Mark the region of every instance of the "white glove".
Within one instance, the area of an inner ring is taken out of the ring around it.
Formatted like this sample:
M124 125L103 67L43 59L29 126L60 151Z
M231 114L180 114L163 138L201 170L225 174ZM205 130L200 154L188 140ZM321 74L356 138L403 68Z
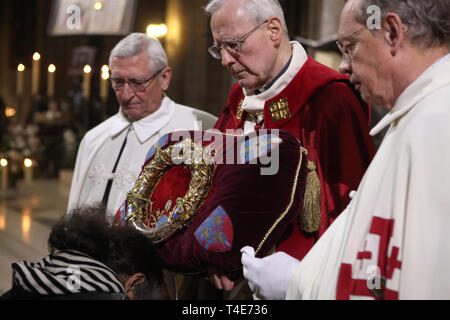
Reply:
M289 281L294 270L300 263L300 261L283 252L279 252L263 258L256 258L254 248L247 246L241 249L242 254L241 261L243 265L243 275L248 281L249 286L256 298L270 300L281 300L285 299Z

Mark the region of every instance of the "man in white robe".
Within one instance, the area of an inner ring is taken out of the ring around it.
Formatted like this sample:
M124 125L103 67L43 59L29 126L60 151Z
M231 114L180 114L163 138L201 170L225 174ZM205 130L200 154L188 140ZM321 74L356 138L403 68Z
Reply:
M68 211L81 206L102 202L106 205L110 221L126 197L127 192L133 187L150 148L162 135L179 130L206 130L213 127L217 118L211 114L185 106L177 104L165 95L165 91L169 88L172 72L168 64L166 53L158 40L141 33L134 33L121 40L111 52L110 58L111 82L120 106L119 112L86 133L79 147L69 198Z
M349 0L342 13L339 34L339 44L344 56L340 72L348 73L365 101L387 107L389 112L372 131L372 136L389 126L388 131L375 157L347 208L332 225L301 262L283 253L278 253L261 259L255 258L253 249L249 247L242 248L244 273L256 297L272 299L450 299L450 234L447 229L450 224L450 57L446 44L450 39L450 3L445 0ZM380 22L379 27L372 28L378 17Z

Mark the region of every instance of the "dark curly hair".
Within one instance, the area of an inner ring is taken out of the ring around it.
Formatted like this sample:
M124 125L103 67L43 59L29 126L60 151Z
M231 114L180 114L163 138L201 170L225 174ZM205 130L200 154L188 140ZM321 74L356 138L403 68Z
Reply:
M136 299L167 299L167 293L164 289L163 265L155 248L149 239L141 233L128 227L114 226L110 230L110 249L107 263L113 270L117 270L128 275L132 275L138 273L143 273L146 277L147 281L140 285L136 291Z
M157 251L150 240L139 232L126 226L110 226L105 217L106 208L102 205L96 205L72 210L69 214L65 215L53 226L48 240L49 250L52 255L57 250L74 250L86 254L108 266L118 274L126 274L130 276L137 273L143 273L147 280L136 289L136 299L164 299L168 298L163 275L163 266Z
M97 206L83 207L72 210L69 214L62 216L60 220L54 225L50 233L48 241L49 251L53 254L55 250L75 250L86 254L106 264L108 257L110 244L109 243L109 226L106 220L104 206L99 205Z

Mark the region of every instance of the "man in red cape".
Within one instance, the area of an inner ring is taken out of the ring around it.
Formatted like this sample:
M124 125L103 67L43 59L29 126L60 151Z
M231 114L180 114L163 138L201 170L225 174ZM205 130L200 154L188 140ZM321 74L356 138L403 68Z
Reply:
M210 54L221 62L229 71L237 81L232 87L226 104L215 127L221 131L241 129L246 133L262 128L287 130L297 138L308 151L308 159L315 164L315 168L320 184L320 226L314 229L303 230L295 223L277 247L277 251L283 251L296 258L301 260L339 214L349 204L349 192L356 189L375 152L373 142L369 134L370 108L362 102L350 83L351 79L315 61L309 56L298 42L290 42L282 9L277 0L210 0L205 10L211 17L210 23L214 44L209 50ZM214 270L210 278L218 289L230 290L234 284L218 270Z

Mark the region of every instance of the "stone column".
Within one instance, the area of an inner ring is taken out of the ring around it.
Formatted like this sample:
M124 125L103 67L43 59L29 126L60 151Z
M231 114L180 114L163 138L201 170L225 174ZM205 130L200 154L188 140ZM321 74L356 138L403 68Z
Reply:
M308 0L308 5L307 16L302 13L302 18L308 21L304 24L306 28L303 33L304 33L303 37L313 40L319 41L332 38L338 33L340 15L343 7L345 4L345 0ZM312 49L308 51L316 60L337 70L341 61L341 56L337 51L329 50Z
M167 0L166 9L166 22L168 29L168 33L164 40L164 44L168 55L169 63L172 67L174 73L168 94L176 101L218 115L224 104L228 93L230 78L226 69L222 67L219 62L210 57L207 50L212 42L209 26L209 18L204 12L203 8L206 4L206 0Z
M345 0L310 0L311 5L309 15L310 19L309 23L310 31L310 38L315 40L319 40L333 35L337 33L339 25L340 14L345 3Z

